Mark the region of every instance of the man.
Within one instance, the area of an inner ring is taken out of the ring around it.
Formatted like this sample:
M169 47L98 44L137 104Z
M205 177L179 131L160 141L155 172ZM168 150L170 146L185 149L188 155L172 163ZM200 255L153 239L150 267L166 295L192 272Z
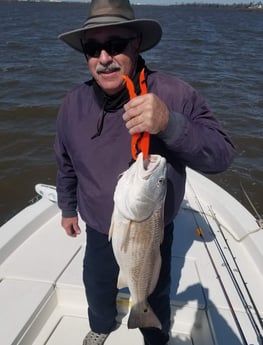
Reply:
M225 170L231 162L235 151L230 141L200 95L188 84L174 77L147 69L140 53L154 47L160 40L162 33L159 23L155 20L135 19L133 11L128 0L93 0L90 5L88 19L81 28L60 35L61 39L75 49L85 54L92 79L69 92L62 105L58 116L55 149L58 167L57 183L58 203L62 211L62 225L69 236L75 237L81 232L78 223L78 211L87 225L87 240L83 276L88 304L88 313L91 330L84 339L83 345L101 345L116 326L116 302L118 269L108 237L108 233L113 209L113 195L119 174L128 168L131 159L130 144L132 134L144 132L150 132L150 152L166 157L168 168L168 189L165 206L165 235L161 248L162 266L158 283L154 292L149 298L149 302L162 324L162 329L149 328L141 329L146 345L163 345L169 342L170 314L170 303L169 299L171 250L173 235L173 221L183 198L185 187L185 167L188 166L204 173L217 173ZM137 94L140 94L139 75L145 69L148 93L130 100L122 75L128 75L133 81Z

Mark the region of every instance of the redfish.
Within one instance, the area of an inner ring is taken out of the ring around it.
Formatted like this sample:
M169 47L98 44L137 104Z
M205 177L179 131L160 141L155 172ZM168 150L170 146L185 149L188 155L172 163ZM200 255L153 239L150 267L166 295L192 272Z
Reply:
M120 269L118 281L118 288L128 287L131 295L132 305L128 321L128 328L137 328L152 327L161 328L161 323L150 306L147 299L155 288L159 277L161 264L160 246L163 240L164 228L164 204L166 193L166 159L158 155L149 155L145 161L140 153L137 159L130 168L123 173L119 180L115 189L114 198L114 211L113 211L109 237L112 241L114 254Z

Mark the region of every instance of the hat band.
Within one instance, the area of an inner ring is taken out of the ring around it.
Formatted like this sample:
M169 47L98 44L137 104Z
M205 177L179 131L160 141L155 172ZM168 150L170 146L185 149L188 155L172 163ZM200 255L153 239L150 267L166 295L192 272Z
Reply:
M90 25L99 24L103 24L105 25L115 23L132 20L132 19L122 16L107 15L103 16L99 15L101 16L93 16L88 19L84 24L83 27Z

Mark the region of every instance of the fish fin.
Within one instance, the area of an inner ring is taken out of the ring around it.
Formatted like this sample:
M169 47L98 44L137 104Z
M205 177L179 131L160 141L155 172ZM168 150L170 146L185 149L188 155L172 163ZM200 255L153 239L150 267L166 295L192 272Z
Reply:
M129 241L129 234L131 223L131 221L127 219L125 223L123 222L120 227L120 231L122 231L124 233L122 237L122 242L120 248L122 251L126 252L127 250L128 245Z
M129 329L142 328L147 328L152 327L160 329L162 328L161 324L159 320L155 314L150 306L148 304L144 310L139 310L142 309L135 306L134 305L131 309L128 321L128 327Z
M126 279L125 278L121 271L122 270L120 270L118 278L117 287L119 289L121 289L127 287Z
M108 240L111 241L113 234L114 228L114 224L113 215L112 217L110 227L109 229Z

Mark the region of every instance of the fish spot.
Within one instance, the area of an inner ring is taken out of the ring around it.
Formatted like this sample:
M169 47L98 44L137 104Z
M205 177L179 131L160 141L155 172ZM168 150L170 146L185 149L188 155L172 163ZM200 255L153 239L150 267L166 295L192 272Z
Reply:
M145 310L144 308L144 313L147 313L148 311L147 307Z
M157 186L163 185L165 181L165 178L159 178L157 184Z

